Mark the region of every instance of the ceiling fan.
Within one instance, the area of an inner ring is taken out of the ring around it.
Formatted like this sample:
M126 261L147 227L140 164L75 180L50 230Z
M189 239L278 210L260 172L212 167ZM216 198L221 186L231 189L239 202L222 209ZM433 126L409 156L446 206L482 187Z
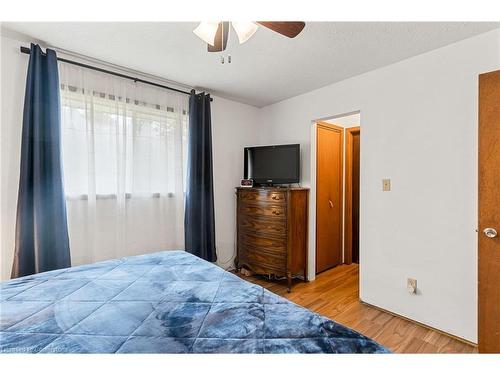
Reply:
M305 26L304 22L281 21L253 22L240 22L217 21L213 22L201 22L193 31L198 37L207 43L208 52L220 52L226 49L230 25L231 24L237 35L240 44L245 43L257 30L260 25L280 34L290 38L294 38L302 31Z

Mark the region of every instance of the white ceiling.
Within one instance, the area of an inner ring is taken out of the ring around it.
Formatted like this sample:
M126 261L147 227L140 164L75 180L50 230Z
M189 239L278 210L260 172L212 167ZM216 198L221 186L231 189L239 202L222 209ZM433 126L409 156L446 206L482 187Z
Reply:
M191 32L198 23L177 22L147 23L4 23L3 26L42 41L46 44L175 81L197 88L205 88L217 95L260 107L384 66L499 27L500 23L432 23L428 22L408 23L361 23L309 22L301 34L294 39L289 39L262 27L257 32L249 41L242 45L238 44L234 32L230 37L227 53L231 54L233 63L221 65L219 53L207 53L205 44Z
M324 120L322 121L324 122L339 126L346 128L357 126L360 126L361 122L361 118L360 113L354 113L356 114L352 114L333 118Z

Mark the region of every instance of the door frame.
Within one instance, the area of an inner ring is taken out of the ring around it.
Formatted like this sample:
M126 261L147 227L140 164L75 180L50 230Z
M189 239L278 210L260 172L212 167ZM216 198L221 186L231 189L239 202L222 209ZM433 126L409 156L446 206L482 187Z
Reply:
M353 148L352 142L354 134L360 134L360 126L345 128L345 185L344 208L344 264L352 264L352 185L352 170Z
M317 123L319 122L330 121L357 114L362 115L362 110L360 109L343 112L337 112L334 114L311 119L307 124L309 132L309 144L305 144L301 150L303 158L303 162L309 165L310 176L308 181L306 180L303 182L305 186L309 185L310 189L309 201L308 230L309 231L307 249L308 263L307 273L309 282L316 279L316 275L315 271L316 265L316 155L316 141ZM306 160L308 156L310 160Z
M344 241L343 237L344 229L343 217L344 217L343 197L344 191L344 170L343 172L344 164L344 134L345 128L340 126L323 121L316 121L314 129L316 134L315 141L315 146L316 156L314 161L315 167L315 175L314 182L316 187L315 192L314 202L316 210L315 211L315 225L314 229L315 237L315 260L314 264L315 270L315 274L318 274L317 265L317 253L318 249L317 245L318 235L317 237L318 223L318 217L317 202L318 196L317 192L318 182L318 163L317 154L318 136L317 136L319 128L338 131L340 132L341 155L339 168L340 168L341 177L340 182L341 209L340 232L339 230L340 238L340 264L344 263Z

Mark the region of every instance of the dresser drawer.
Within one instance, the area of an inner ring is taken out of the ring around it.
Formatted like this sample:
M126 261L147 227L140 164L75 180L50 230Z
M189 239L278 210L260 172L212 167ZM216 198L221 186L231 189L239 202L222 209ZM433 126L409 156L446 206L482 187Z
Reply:
M286 269L286 254L274 254L261 250L255 248L251 246L247 246L243 244L240 244L239 249L239 264L246 264L258 272L271 273L275 273L277 272L281 274L285 273Z
M260 234L253 234L245 232L240 231L239 236L239 244L245 247L249 247L268 252L269 253L282 255L286 254L286 237L278 238L266 237Z
M254 189L252 190L241 190L239 193L240 198L247 203L251 204L252 203L256 203L256 204L264 202L277 205L286 204L286 196L285 192L273 190Z
M268 220L245 215L240 215L238 225L239 230L242 232L249 232L260 235L267 236L282 237L286 237L286 220Z
M286 220L286 206L270 205L264 205L258 206L248 205L244 203L241 203L239 209L239 215L245 215L253 217L261 217L274 220Z

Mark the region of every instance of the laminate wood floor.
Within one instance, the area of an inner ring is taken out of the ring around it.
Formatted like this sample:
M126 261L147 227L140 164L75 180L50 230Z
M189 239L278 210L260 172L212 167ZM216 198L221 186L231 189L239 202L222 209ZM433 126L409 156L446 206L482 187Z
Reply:
M279 295L320 314L330 318L375 340L396 353L477 353L477 348L473 346L436 331L376 308L364 304L359 301L359 267L356 263L349 265L341 265L317 275L316 280L306 283L299 281L294 282L291 293L287 293L285 281L270 281L266 278L259 276L246 277L238 273L239 276L246 280L262 286Z

